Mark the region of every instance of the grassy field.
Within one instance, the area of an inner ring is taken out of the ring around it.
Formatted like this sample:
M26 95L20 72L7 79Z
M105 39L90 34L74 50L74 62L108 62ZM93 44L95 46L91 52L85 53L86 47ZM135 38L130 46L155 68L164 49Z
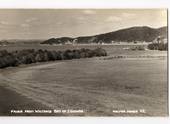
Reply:
M103 46L99 46L107 50L109 56L105 57L73 60L69 60L38 64L34 64L27 66L23 66L1 70L0 85L4 85L10 89L26 97L42 104L52 109L83 109L84 111L83 116L167 116L168 111L167 104L168 91L167 76L167 52L157 51L132 51L124 50L122 49L128 46L116 45L118 46L110 45ZM8 47L5 49L11 50L31 48L57 50L80 48L84 47L87 48L96 48L97 46L49 46L30 46L21 47ZM113 110L145 110L145 113L114 113ZM118 56L121 55L126 56L126 58L106 59L113 56Z

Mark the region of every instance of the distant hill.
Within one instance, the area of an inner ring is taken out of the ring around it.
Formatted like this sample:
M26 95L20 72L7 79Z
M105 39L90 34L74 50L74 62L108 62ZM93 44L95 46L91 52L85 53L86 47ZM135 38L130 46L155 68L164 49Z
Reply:
M16 45L31 44L39 44L45 40L43 39L2 39L4 40L0 40L0 46L13 45L15 44Z
M67 41L73 42L74 38L66 37L63 37L59 38L52 38L45 41L40 44L59 44L62 43L60 44L64 43L69 42Z
M101 43L101 42L105 43L118 42L132 42L136 41L143 42L143 41L147 42L151 42L157 38L159 36L166 38L167 38L167 27L163 27L155 29L156 28L152 28L145 26L141 27L134 27L123 29L120 30L107 33L90 36L86 36L73 38L68 37L54 38L49 39L41 43L42 44L62 44L70 42L83 43Z

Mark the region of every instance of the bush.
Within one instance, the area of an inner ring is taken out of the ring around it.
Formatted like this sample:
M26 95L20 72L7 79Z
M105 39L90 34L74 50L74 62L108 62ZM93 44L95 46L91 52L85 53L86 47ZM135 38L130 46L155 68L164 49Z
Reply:
M80 50L73 50L73 59L77 59L81 58L80 54Z
M64 60L74 59L73 58L73 52L70 50L66 50L65 52L64 50L63 57L64 55Z
M8 52L6 50L2 50L1 52L0 50L0 57L2 57L8 55Z
M17 51L10 53L5 50L0 51L0 68L3 68L11 66L17 66L21 64L29 64L38 62L42 62L58 60L67 60L72 59L87 58L97 56L106 56L107 54L105 50L101 48L98 48L94 50L86 49L82 48L84 49L76 50L68 50L61 52L63 51L53 51L41 50L36 51L32 49Z
M3 68L11 66L17 66L18 65L17 61L15 57L11 55L6 55L8 56L4 56L0 58L0 68Z
M168 49L168 43L158 43L160 44L157 43L153 43L148 45L148 49L152 50L156 50L167 51Z
M134 51L137 50L142 50L140 51L145 50L144 46L136 46L129 49Z
M103 56L107 56L107 52L103 49L102 48L98 48L92 51L94 53L91 55L96 56L100 56L98 57Z

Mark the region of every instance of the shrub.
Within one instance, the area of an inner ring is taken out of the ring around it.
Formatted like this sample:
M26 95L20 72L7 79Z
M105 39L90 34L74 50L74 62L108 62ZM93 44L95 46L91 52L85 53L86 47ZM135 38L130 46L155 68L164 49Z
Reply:
M160 44L157 43L153 43L148 45L148 49L152 50L156 50L167 51L168 49L168 43L158 43Z
M0 58L0 68L2 68L12 66L17 66L17 61L15 57L11 55L6 55L8 56L4 56Z
M2 57L8 55L8 52L6 50L2 50L1 52L0 50L0 57Z
M63 55L65 60L73 59L73 52L71 50L67 50L65 51L64 51Z
M144 46L134 46L136 47L132 47L129 49L134 51L137 50L145 50Z
M38 62L42 62L58 60L64 60L75 59L91 57L98 56L106 56L107 54L105 50L101 48L98 48L94 50L86 49L82 48L84 49L77 50L73 50L59 51L53 51L41 50L36 51L32 49L17 51L13 51L15 52L10 53L5 50L0 51L0 68L3 68L11 66L17 66L21 64L29 64Z
M77 59L81 58L80 54L80 50L73 50L73 58L75 59Z
M93 55L94 56L107 56L107 52L103 49L102 48L98 48L92 51L94 52Z

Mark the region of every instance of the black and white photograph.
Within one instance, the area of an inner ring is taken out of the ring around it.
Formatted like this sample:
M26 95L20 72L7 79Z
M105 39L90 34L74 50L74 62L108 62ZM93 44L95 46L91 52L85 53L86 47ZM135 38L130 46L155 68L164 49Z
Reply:
M168 95L168 8L132 8L92 9L24 9L5 9L1 8L0 11L0 116L50 116L69 117L73 116L84 117L165 117L169 116Z

